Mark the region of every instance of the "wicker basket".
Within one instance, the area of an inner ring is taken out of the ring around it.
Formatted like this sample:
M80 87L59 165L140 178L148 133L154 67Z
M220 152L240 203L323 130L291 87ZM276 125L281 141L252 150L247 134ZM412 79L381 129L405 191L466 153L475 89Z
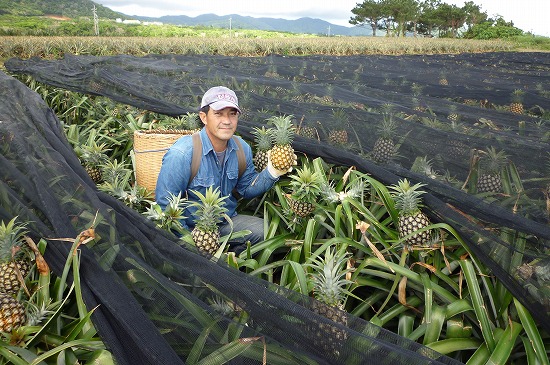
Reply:
M195 131L185 130L138 130L134 132L134 149L135 159L136 181L138 185L144 187L154 195L157 179L162 163L162 159L164 155L176 140L185 135L191 134Z

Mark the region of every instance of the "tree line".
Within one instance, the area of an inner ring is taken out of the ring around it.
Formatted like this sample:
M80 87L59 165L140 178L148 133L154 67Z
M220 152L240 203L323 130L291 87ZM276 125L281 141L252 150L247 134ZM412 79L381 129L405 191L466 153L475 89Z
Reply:
M377 36L377 30L385 30L387 36L404 36L408 33L415 35L446 37L485 38L500 38L523 34L522 30L515 28L512 22L507 22L501 17L490 19L486 12L482 11L480 6L471 1L464 2L464 6L450 5L439 0L365 0L350 11L355 15L348 22L353 25L372 27L373 36Z

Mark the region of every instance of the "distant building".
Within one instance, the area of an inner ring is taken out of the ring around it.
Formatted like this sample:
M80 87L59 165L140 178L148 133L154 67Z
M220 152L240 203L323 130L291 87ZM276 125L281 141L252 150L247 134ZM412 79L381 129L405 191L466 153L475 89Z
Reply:
M161 22L156 21L154 22L142 22L139 20L134 20L130 19L124 20L120 18L116 18L115 21L116 23L129 24L133 24L152 25L163 25L163 23Z

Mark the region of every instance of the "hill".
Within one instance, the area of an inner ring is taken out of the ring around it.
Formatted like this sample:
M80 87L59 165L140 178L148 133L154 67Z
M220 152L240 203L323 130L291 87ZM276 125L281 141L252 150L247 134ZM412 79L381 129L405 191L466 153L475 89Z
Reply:
M135 16L133 18L144 21L158 21L170 24L190 26L201 26L225 28L229 28L231 22L232 29L251 29L297 33L352 36L363 35L372 35L371 28L355 27L347 27L336 25L320 19L305 17L294 20L290 20L277 18L258 18L233 14L225 16L220 16L213 14L204 14L196 17L191 17L183 15L163 16L158 18Z
M0 15L33 16L53 16L65 18L93 17L92 10L95 4L97 16L103 18L114 19L124 17L126 15L114 11L90 0L4 0L0 0Z
M165 24L170 24L184 26L201 26L219 28L229 28L231 18L231 28L236 29L244 29L274 31L296 33L332 35L352 36L363 35L372 35L371 28L353 27L348 27L332 24L324 20L306 17L294 20L271 18L257 18L235 14L224 16L220 16L213 14L206 14L193 17L182 15L163 16L158 18L128 15L114 11L104 6L89 0L0 0L0 15L33 16L54 16L62 18L76 18L85 17L89 18L93 16L92 10L95 4L98 17L106 19L136 19L142 21L161 22Z

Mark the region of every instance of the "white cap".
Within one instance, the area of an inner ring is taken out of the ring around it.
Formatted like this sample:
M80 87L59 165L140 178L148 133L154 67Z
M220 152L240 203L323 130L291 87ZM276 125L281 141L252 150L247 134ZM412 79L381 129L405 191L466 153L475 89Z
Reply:
M237 109L240 113L241 111L238 105L238 99L234 91L226 87L222 86L217 86L209 89L203 96L201 104L201 108L208 105L215 110L219 110L223 109L227 107L231 107Z

